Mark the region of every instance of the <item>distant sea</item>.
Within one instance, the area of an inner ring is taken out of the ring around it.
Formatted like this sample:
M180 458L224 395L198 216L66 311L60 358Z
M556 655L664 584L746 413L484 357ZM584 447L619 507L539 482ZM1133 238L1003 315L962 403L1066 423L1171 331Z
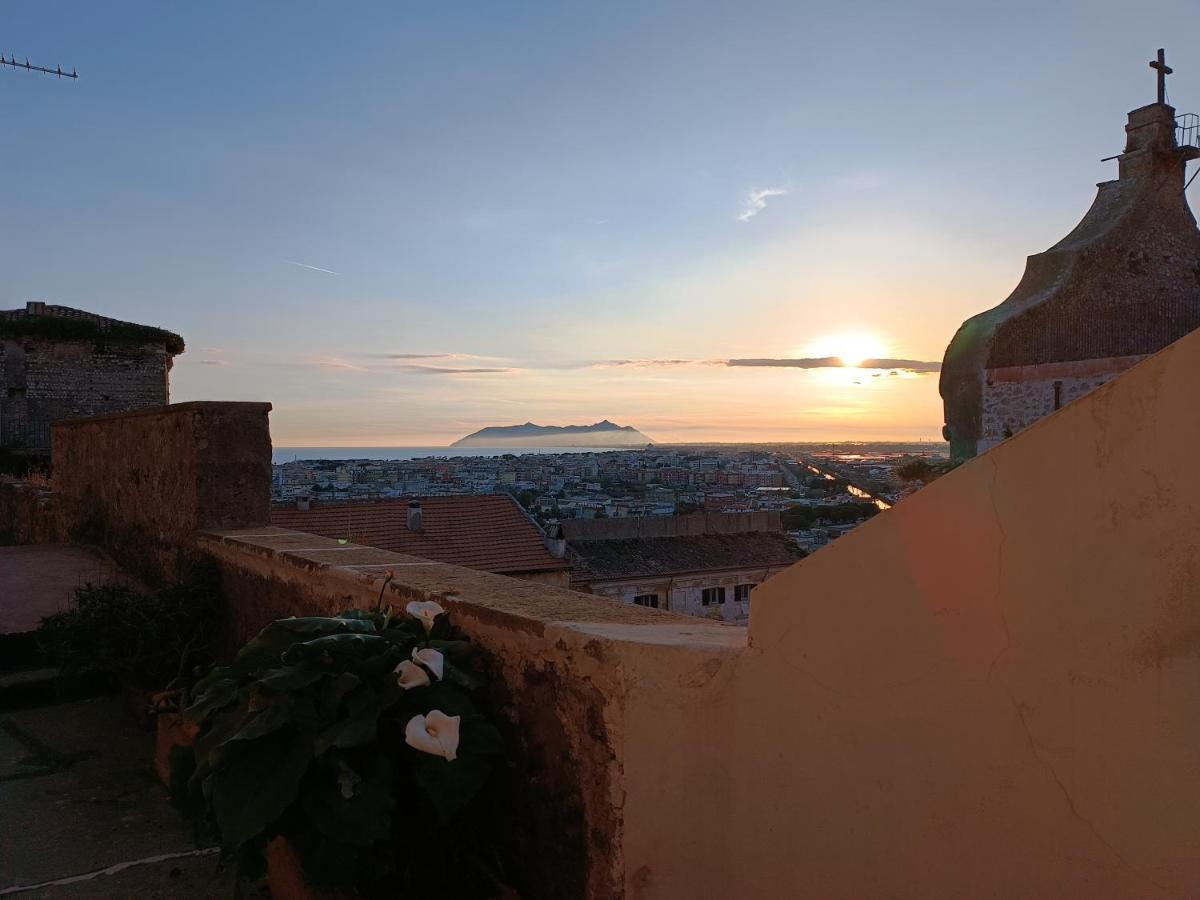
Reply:
M439 457L492 457L508 455L615 452L624 448L556 447L518 448L452 447L345 447L330 448L308 447L303 448L275 447L273 451L273 464L280 464L297 460L409 460Z

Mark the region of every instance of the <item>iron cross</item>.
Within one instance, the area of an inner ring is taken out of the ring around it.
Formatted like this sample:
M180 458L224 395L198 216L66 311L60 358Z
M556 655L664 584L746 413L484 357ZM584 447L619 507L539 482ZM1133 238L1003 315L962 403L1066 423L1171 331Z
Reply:
M1164 49L1160 48L1157 52L1157 60L1149 62L1149 66L1157 71L1157 100L1158 104L1166 104L1166 76L1173 73L1172 69L1166 65Z

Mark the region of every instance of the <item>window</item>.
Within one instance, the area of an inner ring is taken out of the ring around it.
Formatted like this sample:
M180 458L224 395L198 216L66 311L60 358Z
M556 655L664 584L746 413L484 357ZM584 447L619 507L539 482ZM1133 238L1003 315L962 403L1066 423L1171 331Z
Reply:
M659 599L657 594L644 594L635 596L633 601L635 605L658 609L659 607Z
M707 606L719 604L724 604L726 601L726 591L724 587L714 587L710 588L704 588L702 592L702 605Z
M751 591L758 585L754 584L740 584L735 586L734 593L734 598L735 602L748 602L750 599Z

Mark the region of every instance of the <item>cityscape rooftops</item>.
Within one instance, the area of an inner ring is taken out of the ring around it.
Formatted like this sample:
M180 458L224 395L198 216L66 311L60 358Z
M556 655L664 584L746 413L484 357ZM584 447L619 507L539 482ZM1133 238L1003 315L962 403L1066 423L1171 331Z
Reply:
M578 541L568 542L568 556L574 566L573 581L643 577L709 571L791 565L803 556L785 534L778 532L752 532Z
M547 549L541 531L509 495L448 495L362 503L324 504L313 502L309 508L277 507L271 511L271 524L368 546L500 574L566 571L571 563L553 556ZM410 503L419 503L420 515L415 527L410 527Z

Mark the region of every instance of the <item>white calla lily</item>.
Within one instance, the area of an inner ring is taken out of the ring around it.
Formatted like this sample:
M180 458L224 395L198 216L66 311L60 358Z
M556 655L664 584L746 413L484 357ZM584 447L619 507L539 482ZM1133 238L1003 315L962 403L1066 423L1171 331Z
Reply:
M394 672L397 676L397 685L406 690L429 685L431 681L429 674L425 669L413 662L407 660L402 662L395 668Z
M420 620L427 633L431 630L437 616L442 615L445 611L443 607L434 601L412 601L406 605L406 613Z
M406 743L419 751L442 757L449 761L455 760L459 742L461 716L448 716L439 710L432 710L426 715L415 715L408 723L405 730Z
M444 671L444 657L440 651L430 648L419 649L414 647L412 654L413 661L422 665L431 672L438 681L442 680Z

